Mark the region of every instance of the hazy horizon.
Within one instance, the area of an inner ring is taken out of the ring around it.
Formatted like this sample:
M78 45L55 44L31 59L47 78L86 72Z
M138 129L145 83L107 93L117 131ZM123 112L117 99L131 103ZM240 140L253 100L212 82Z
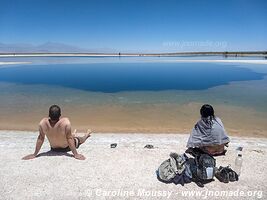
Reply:
M138 51L130 50L120 51L116 49L112 48L82 48L78 46L75 46L63 43L52 42L48 42L37 45L30 44L24 43L11 43L7 44L3 43L0 42L0 54L3 53L103 53L112 54L112 53L116 54L120 53L133 54L154 54L175 53L192 53L197 52L195 53L216 52L230 52L228 53L235 52L267 52L267 48L262 50L251 50L243 49L245 50L217 51L207 50L205 51L183 51L179 50L175 51L176 50L164 51L159 51L155 49L148 51Z

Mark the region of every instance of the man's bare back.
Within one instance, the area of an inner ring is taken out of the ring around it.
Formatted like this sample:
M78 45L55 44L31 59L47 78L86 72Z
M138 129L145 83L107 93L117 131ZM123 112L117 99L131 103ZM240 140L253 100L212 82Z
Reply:
M50 122L49 118L46 118L42 119L39 125L39 127L41 130L46 136L49 141L51 147L54 148L64 148L68 147L67 134L66 130L71 127L71 126L70 122L68 118L62 118L57 122L55 124Z

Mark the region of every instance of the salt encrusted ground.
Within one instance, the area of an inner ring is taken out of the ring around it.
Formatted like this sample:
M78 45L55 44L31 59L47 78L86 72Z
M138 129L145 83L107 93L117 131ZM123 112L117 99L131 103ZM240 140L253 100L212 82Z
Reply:
M158 181L155 172L161 162L168 158L169 153L173 151L180 153L184 152L188 135L180 134L93 134L90 140L80 147L79 152L83 154L88 158L84 161L78 161L68 155L72 154L60 155L56 155L49 153L44 153L50 149L47 140L42 148L40 157L33 160L26 161L20 159L25 155L33 152L37 135L37 133L31 132L5 131L0 131L0 199L6 200L9 199L65 199L156 199L167 199L169 194L169 199L257 199L259 198L266 199L267 184L266 164L267 142L267 138L250 138L232 137L229 149L227 155L216 159L218 166L223 165L233 164L236 155L235 148L240 145L244 147L243 157L244 161L240 181L228 184L220 183L217 179L207 185L203 188L199 188L195 183L191 183L184 186L171 184L165 184ZM193 197L183 197L187 191L200 191ZM147 144L153 144L156 148L151 150L142 148ZM111 149L109 145L114 142L118 143L117 148ZM239 197L242 192L247 196Z

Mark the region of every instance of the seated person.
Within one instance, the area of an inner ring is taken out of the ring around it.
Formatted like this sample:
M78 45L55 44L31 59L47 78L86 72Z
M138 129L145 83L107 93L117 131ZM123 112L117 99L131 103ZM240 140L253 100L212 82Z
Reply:
M221 155L225 153L226 151L224 147L229 143L229 138L224 128L222 121L217 117L215 117L213 108L211 105L205 104L200 108L201 119L196 123L188 140L187 147L188 148L190 148L185 152L190 153L192 153L192 151L196 151L206 153L210 155Z
M39 135L36 143L35 152L32 154L26 156L22 159L26 160L35 158L39 152L46 136L50 144L51 151L64 152L72 151L75 159L83 160L86 158L82 154L78 154L77 149L80 145L84 143L90 136L91 131L89 129L84 136L79 136L75 134L76 130L72 134L71 130L71 126L70 122L68 118L61 118L61 111L60 107L56 105L52 105L49 110L49 118L43 118L39 125Z

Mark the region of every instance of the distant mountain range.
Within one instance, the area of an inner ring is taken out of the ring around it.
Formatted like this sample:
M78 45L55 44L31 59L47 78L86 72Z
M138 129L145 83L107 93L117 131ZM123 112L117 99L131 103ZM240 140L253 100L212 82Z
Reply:
M49 53L60 53L64 52L69 53L99 53L97 52L106 53L113 53L118 52L114 49L107 48L103 48L87 49L78 47L64 44L60 43L49 42L39 45L26 44L22 43L12 44L8 44L0 43L0 53Z
M140 56L190 56L213 55L234 56L263 56L267 59L267 51L224 51L218 52L214 51L204 52L182 52L148 53L137 53L134 51L123 51L123 53L118 50L110 48L90 48L92 49L82 48L78 47L61 43L49 42L39 45L35 45L22 43L12 44L5 44L0 42L0 54L28 54L35 53L33 54L58 53L86 53L90 54L94 53L99 54L97 53L104 54L112 54L116 55L120 53L120 55L127 55L134 54Z

